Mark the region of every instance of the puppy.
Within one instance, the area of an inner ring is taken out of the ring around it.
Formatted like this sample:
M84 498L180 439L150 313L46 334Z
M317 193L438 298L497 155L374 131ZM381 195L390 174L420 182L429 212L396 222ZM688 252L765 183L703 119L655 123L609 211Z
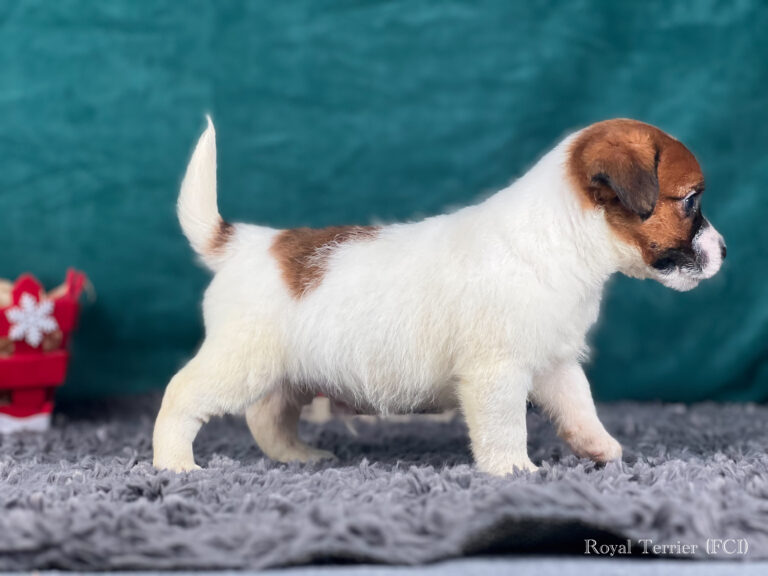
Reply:
M459 406L466 418L473 454L480 470L497 475L536 469L526 450L526 401L535 402L553 421L559 434L577 455L601 462L621 458L621 447L598 420L588 382L580 365L586 350L585 335L597 318L604 284L615 271L637 278L652 278L675 290L688 290L720 270L726 251L722 237L701 214L704 179L696 159L683 144L653 126L627 119L603 121L568 136L519 180L479 204L414 223L285 230L223 221L217 210L215 133L210 118L183 179L177 208L182 229L200 258L216 274L204 296L205 341L196 356L172 379L166 391L154 430L154 466L179 471L194 469L193 439L210 416L244 412L255 441L267 456L280 461L309 461L333 456L303 443L296 433L301 408L319 392L365 412L388 414Z

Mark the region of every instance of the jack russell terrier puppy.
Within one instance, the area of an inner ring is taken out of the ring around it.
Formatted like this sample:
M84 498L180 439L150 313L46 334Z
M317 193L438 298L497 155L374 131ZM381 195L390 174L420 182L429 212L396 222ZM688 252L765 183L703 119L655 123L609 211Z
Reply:
M255 441L267 456L278 461L310 461L333 456L303 443L296 432L301 408L320 392L364 412L386 414L437 409L458 405L466 418L473 455L480 470L497 475L536 468L527 455L526 404L529 399L551 417L561 438L580 456L600 462L621 458L621 446L601 425L581 363L586 353L585 335L597 319L604 283L617 271L636 278L652 278L673 289L687 291L719 271L726 252L723 238L702 215L700 204L705 182L697 160L683 144L653 126L624 118L600 122L567 137L516 182L477 205L414 223L283 230L223 221L217 209L216 150L214 127L209 118L184 177L177 206L181 227L200 258L215 274L203 302L206 337L197 355L173 377L165 393L154 431L154 466L181 472L194 469L193 439L210 416L244 412Z

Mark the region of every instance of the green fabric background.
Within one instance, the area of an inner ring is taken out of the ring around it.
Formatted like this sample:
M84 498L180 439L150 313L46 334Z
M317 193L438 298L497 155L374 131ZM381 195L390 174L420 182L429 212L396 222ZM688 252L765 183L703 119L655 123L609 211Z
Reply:
M70 265L83 269L92 277L99 299L84 311L69 382L61 392L71 397L134 392L162 387L201 340L200 299L208 274L196 266L173 213L178 185L194 141L204 127L203 113L213 113L219 136L221 210L227 218L284 226L362 223L417 218L463 204L499 188L521 173L568 131L607 117L628 116L654 123L685 141L700 159L708 179L704 210L728 240L729 258L720 275L689 294L675 293L653 283L618 278L609 286L588 372L600 399L632 398L768 400L768 291L765 287L768 238L768 4L760 0L675 2L402 0L181 1L158 2L65 0L0 3L0 276L13 277L28 269L54 285Z

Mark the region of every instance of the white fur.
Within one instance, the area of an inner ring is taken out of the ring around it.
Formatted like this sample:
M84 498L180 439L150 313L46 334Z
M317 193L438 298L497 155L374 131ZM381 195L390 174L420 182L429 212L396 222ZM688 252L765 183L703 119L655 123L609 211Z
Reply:
M211 118L207 116L208 127L200 139L194 151L183 180L177 206L177 212L182 229L194 249L209 267L216 269L218 260L217 255L209 252L210 243L221 222L217 205L217 185L216 176L217 164L215 138L215 131Z
M535 469L526 452L526 399L539 403L552 416L562 436L578 453L601 461L619 457L622 449L600 424L580 362L586 352L585 335L597 318L604 282L617 270L635 276L649 276L638 250L616 239L599 210L584 210L565 173L567 139L544 157L521 179L482 203L418 222L385 226L375 238L349 241L331 250L322 282L299 299L291 297L270 247L278 230L239 223L223 257L205 256L205 246L219 217L215 205L215 136L210 123L192 157L179 200L179 219L193 246L217 272L203 300L207 337L198 355L170 382L154 432L155 466L179 470L194 468L192 442L201 424L213 415L247 411L250 429L266 453L282 460L306 460L327 456L299 442L295 425L301 405L319 392L366 411L387 414L460 405L467 419L473 451L480 469L496 474Z
M715 275L721 268L723 261L722 250L724 243L723 237L708 223L700 229L693 241L694 250L702 254L706 257L706 262L701 271L701 279L708 279Z
M701 267L677 267L669 273L654 272L652 276L666 286L679 291L688 291L696 287L701 281L712 277L719 271L723 263L722 250L724 246L724 239L719 233L709 222L705 221L704 225L700 228L693 240L692 245L697 261L704 263Z

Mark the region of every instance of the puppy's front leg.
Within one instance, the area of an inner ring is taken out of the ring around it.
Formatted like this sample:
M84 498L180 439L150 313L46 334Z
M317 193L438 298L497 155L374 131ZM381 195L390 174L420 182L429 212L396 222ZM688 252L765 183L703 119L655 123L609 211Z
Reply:
M579 457L586 457L598 462L603 462L621 458L622 450L620 444L607 432L598 418L588 382L581 366L577 362L565 363L546 373L539 375L535 378L531 396L532 401L541 407L554 422L558 434Z
M481 370L472 374L460 384L459 393L461 406L467 422L473 452L477 465L482 471L496 475L504 475L519 470L534 471L538 468L530 461L527 452L526 403L531 384L531 373L514 367L504 366L497 366L488 370Z

